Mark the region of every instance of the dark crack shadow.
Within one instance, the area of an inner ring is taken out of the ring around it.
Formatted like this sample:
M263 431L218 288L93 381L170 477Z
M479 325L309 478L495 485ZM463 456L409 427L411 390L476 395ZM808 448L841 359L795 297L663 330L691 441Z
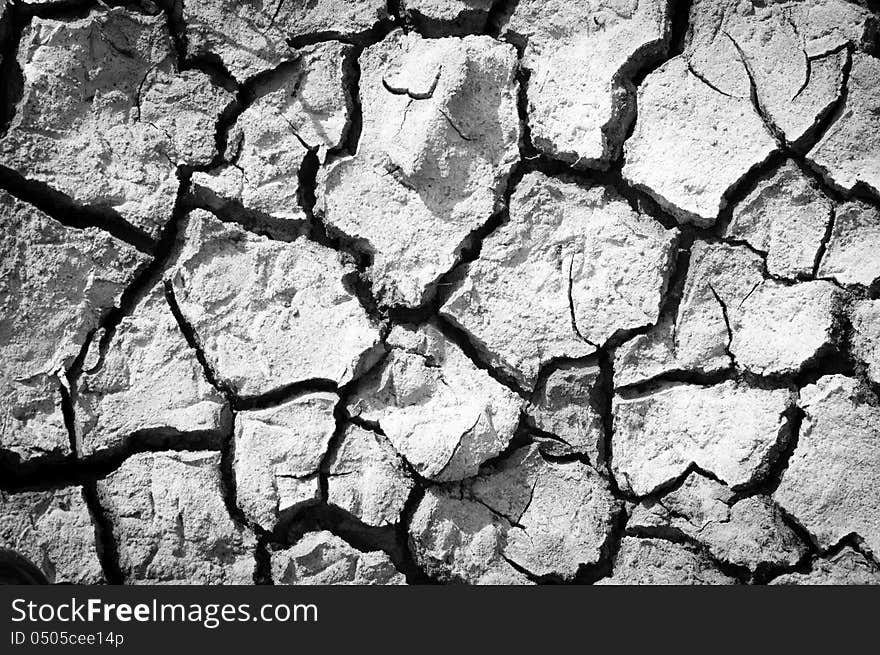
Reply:
M354 548L363 552L382 551L388 555L397 570L402 573L410 584L423 584L431 582L423 572L417 568L405 544L401 543L399 526L391 525L380 527L366 525L351 514L337 507L317 501L309 501L284 511L268 538L266 543L269 551L292 546L309 532L325 530L342 539Z

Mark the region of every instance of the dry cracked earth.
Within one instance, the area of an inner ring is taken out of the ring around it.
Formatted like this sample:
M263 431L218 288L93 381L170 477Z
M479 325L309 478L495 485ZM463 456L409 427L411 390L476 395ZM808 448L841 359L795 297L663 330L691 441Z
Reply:
M226 0L127 2L0 0L0 222L0 575L8 581L61 583L488 584L865 584L880 581L880 5L846 0L403 0Z

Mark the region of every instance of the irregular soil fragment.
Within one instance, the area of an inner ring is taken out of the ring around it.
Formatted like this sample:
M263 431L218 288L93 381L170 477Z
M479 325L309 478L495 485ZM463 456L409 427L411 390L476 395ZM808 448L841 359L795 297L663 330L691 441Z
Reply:
M712 226L726 204L728 192L755 167L767 159L778 147L748 99L724 94L711 87L692 72L684 56L677 56L647 76L638 91L639 114L634 132L625 144L625 161L622 172L625 179L652 196L682 223L692 223L700 227Z
M186 26L187 55L191 57L220 60L235 78L242 82L285 61L296 57L296 51L289 45L290 41L308 41L314 38L343 38L364 33L387 16L385 0L311 0L291 2L280 0L259 0L255 2L239 2L235 0L200 0L183 2L183 20Z
M328 502L345 510L367 525L380 526L398 523L407 500L414 485L400 457L387 440L374 433L350 424L343 434L341 444L330 462L328 473Z
M249 584L253 581L255 539L251 534L234 523L227 512L221 489L219 452L142 453L127 459L120 468L98 483L98 497L113 527L113 536L117 546L120 567L127 583L168 584Z
M0 141L0 162L30 180L41 182L69 197L73 203L107 213L107 220L125 222L154 240L171 217L178 189L177 165L208 164L215 151L214 134L217 118L233 96L212 84L207 75L196 71L177 72L174 52L164 16L146 16L117 9L93 12L86 18L65 22L36 17L25 30L19 50L19 61L24 77L24 90L8 133Z
M233 467L237 490L237 503L247 518L267 530L272 530L279 518L280 513L300 503L316 499L319 494L318 471L336 427L333 412L339 397L331 393L311 393L299 397L272 408L239 412L236 417Z
M740 2L736 0L693 0L689 20L691 27L688 45L693 47L717 38L722 30L730 25L741 29L750 27L761 36L759 28L763 22L773 23L781 18L800 38L799 50L803 49L805 55L810 58L841 49L849 43L861 50L870 49L878 26L876 19L863 7L847 0L785 0L773 3L753 2ZM768 59L772 57L772 51L768 51Z
M208 435L217 447L230 422L229 410L223 397L208 381L194 351L188 345L165 298L163 285L159 284L119 323L104 355L100 354L100 340L92 339L89 356L98 359L96 366L81 375L75 399L79 451L83 456L123 447L131 437L138 435L148 439L159 439L166 443L185 435Z
M726 486L693 472L681 487L657 500L645 500L637 506L627 524L627 529L648 528L672 528L705 545L716 559L734 565L748 568L753 573L760 567L792 567L808 552L806 546L783 520L781 513L766 496L752 496L733 503L733 494Z
M290 548L271 553L272 575L274 584L308 585L406 585L405 576L396 570L389 557L381 551L363 552L357 550L338 537L326 531L307 533L302 539Z
M851 201L837 207L833 229L824 255L818 269L818 277L832 278L842 284L860 284L869 286L880 279L880 258L877 254L880 247L880 208L858 201Z
M438 481L460 480L475 474L482 463L501 452L510 440L518 424L522 402L516 394L476 367L459 348L431 324L419 328L395 327L387 339L388 353L381 366L363 382L349 406L351 414L376 424L398 452L423 476Z
M352 100L347 85L347 59L353 50L352 46L331 42L300 49L292 64L256 89L257 98L243 111L229 131L226 148L227 163L209 173L196 172L193 176L196 194L212 206L220 207L227 201L237 201L246 209L281 219L306 221L301 195L309 191L300 186L299 175L312 151L322 161L329 150L340 147L350 125Z
M726 300L732 334L729 349L738 364L745 369L760 375L786 375L796 373L829 349L834 344L842 295L834 285L823 281L808 282L787 286L766 279L737 307Z
M774 579L771 584L780 585L880 585L880 567L860 553L849 547L844 547L838 554L825 558L820 558L813 562L812 569L809 573L793 573L780 576Z
M416 510L410 525L410 542L417 560L430 574L447 581L488 584L527 582L520 572L537 577L573 578L582 565L595 564L601 558L620 505L611 494L606 481L590 467L578 462L556 463L545 460L535 446L519 449L499 464L471 481L447 489L430 488Z
M793 393L784 389L770 390L751 388L745 384L730 381L712 386L662 382L655 390L630 398L615 397L613 407L614 433L612 469L620 487L640 496L648 494L680 477L692 463L713 474L734 490L759 481L765 474L789 436L789 425L786 414L793 404Z
M817 167L831 184L845 191L851 191L860 185L871 191L875 196L880 196L880 61L868 54L856 53L853 57L846 98L836 120L828 129L822 138L808 154L807 159Z
M63 226L38 210L0 191L0 387L0 449L19 460L43 457L60 457L69 453L70 443L60 407L62 385L66 384L66 374L89 337L109 311L118 305L123 292L146 262L146 257L127 244L96 228L74 229Z
M459 36L474 33L481 33L485 29L490 10L496 2L492 0L402 0L401 4L406 20L414 25L418 32L428 37Z
M857 304L852 313L851 320L852 327L851 348L852 353L865 367L868 378L875 384L880 384L880 300L867 300Z
M878 445L880 441L880 407L872 393L862 388L856 380L838 375L824 376L801 391L801 405L804 415L797 446L773 498L808 530L822 549L829 548L851 533L856 533L873 552L880 552L880 486L878 482Z
M594 405L594 397L598 392L597 388L601 381L602 372L596 363L572 363L561 365L552 371L538 386L533 394L527 411L531 421L538 430L553 435L556 439L536 437L543 452L553 455L583 454L596 467L604 460L603 446L605 434L601 415Z
M580 167L605 167L619 155L620 147L635 116L633 77L646 65L660 58L667 52L670 27L670 3L666 0L642 0L638 2L617 2L610 0L586 3L574 3L563 0L519 0L501 34L513 42L524 44L523 65L530 73L528 87L528 114L532 140L537 149L553 157Z
M454 265L465 238L499 210L508 176L517 160L521 127L517 112L516 53L513 47L483 36L426 40L415 34L395 31L379 44L366 49L360 59L360 91L363 125L356 156L337 162L325 175L318 208L330 228L357 242L372 258L371 274L374 291L382 304L416 306L425 300L439 277Z
M409 529L409 546L417 563L429 576L442 582L494 585L530 585L530 579L511 565L503 556L509 522L482 504L465 499L457 486L448 491L438 487L429 487L411 519Z
M689 37L685 53L692 71L721 92L740 98L751 98L771 131L780 141L797 150L809 148L820 122L832 109L842 94L846 67L849 59L848 42L861 43L870 29L870 14L853 3L846 3L839 0L771 3L738 3L731 0L713 1L699 0L692 5ZM829 24L827 13L828 8L834 13L833 23Z
M645 539L630 537L624 537L615 559L613 573L610 577L597 581L597 585L727 585L737 583L734 579L727 576L717 569L713 562L690 546L657 539Z
M355 272L352 265L343 263L338 253L301 237L292 242L277 242L220 221L203 211L190 213L181 226L183 246L169 278L185 321L191 326L207 360L220 381L241 396L265 394L291 384L319 378L344 385L374 363L380 334L354 295L347 290L344 279Z
M822 193L818 186L802 173L792 160L787 160L769 176L761 178L752 192L733 209L732 220L725 229L724 236L730 239L746 241L753 249L767 253L766 262L768 272L774 276L792 279L812 278L819 250L834 210L833 202Z
M579 462L551 462L543 458L534 447L520 449L493 469L475 479L470 487L470 492L477 500L511 521L504 556L534 576L558 576L569 580L576 575L581 565L597 563L602 556L605 544L611 533L620 505L612 496L606 480L592 468Z
M40 570L50 584L98 584L104 581L103 573L97 554L94 527L80 487L66 487L50 491L40 491L11 494L0 492L0 547L11 549L28 560Z
M834 346L842 307L842 295L834 285L825 281L811 281L795 284L785 284L765 277L761 257L744 247L715 243L697 242L692 248L689 268L677 314L667 316L655 327L618 348L615 357L615 382L619 386L643 382L672 371L716 372L737 365L750 372L760 375L787 375L797 372Z
M613 191L600 185L591 188L532 172L521 181L511 199L510 220L485 240L479 259L467 265L465 278L440 311L471 334L488 361L516 378L525 389L532 389L542 365L556 358L573 358L588 355L617 332L656 322L678 236L648 217L636 213Z

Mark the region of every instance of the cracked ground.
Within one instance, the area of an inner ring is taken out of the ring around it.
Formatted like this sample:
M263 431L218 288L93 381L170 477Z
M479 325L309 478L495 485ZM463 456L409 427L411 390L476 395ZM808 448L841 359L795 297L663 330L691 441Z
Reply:
M404 0L0 1L0 579L35 583L368 584L880 584L880 4L847 0Z

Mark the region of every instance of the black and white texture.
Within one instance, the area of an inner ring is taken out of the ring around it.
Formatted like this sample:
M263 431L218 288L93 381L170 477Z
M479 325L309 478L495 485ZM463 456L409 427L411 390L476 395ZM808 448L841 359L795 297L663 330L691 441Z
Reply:
M880 584L880 7L872 0L404 0L0 1L0 578L18 582L256 584Z

